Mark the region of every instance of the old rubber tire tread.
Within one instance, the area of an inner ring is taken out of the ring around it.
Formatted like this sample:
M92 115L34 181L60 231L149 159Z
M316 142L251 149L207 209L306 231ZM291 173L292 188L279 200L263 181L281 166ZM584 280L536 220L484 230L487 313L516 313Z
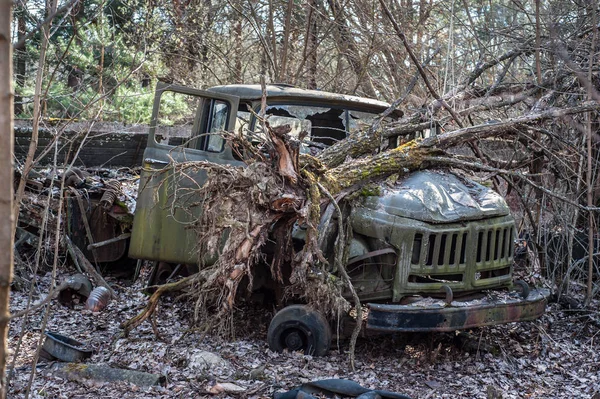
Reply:
M329 351L332 337L330 326L326 319L318 312L305 305L291 305L284 308L277 313L272 320L269 326L267 337L268 343L272 351L279 352L288 349L282 341L285 333L291 330L301 330L305 333L306 343L304 350L305 354L316 356L324 356Z

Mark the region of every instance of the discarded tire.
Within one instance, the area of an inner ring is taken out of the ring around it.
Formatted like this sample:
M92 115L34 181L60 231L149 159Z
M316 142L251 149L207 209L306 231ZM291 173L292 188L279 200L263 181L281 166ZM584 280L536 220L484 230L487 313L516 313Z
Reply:
M330 347L331 339L331 330L327 321L321 314L305 305L291 305L280 310L271 321L268 331L267 337L269 346L273 351L280 352L285 350L296 351L303 351L306 355L321 356L326 355Z

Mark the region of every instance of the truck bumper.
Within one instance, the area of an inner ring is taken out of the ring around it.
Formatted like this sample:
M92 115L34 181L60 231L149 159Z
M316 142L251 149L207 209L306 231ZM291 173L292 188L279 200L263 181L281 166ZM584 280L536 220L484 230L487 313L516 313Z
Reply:
M465 302L453 301L449 306L439 300L432 303L417 302L409 305L381 304L368 303L369 311L367 322L367 329L392 332L451 331L504 323L526 321L536 319L544 313L550 291L546 289L532 289L527 298L515 297L500 292L496 298L493 294L485 298Z

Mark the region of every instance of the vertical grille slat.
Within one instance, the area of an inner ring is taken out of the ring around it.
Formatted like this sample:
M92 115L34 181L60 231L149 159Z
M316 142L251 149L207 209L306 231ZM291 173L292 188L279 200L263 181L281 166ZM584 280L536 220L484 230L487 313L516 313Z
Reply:
M456 265L456 255L458 247L457 248L458 240L458 235L459 234L456 233L452 234L452 235L449 254L448 264L454 266Z
M508 229L509 228L504 228L503 231L502 237L502 241L501 248L502 246L501 253L501 258L503 259L505 258L507 241Z
M477 240L475 250L475 261L480 267L489 268L499 262L506 262L511 258L513 249L512 244L512 235L514 231L514 227L506 226L495 227L479 230L477 233Z
M428 238L427 254L426 265L428 266L432 266L433 264L434 259L434 255L436 248L435 249L436 241L436 234L430 234Z
M476 261L478 263L480 263L482 259L483 245L483 238L484 234L481 230L478 234L477 242Z
M494 255L493 260L495 261L499 259L500 247L500 241L501 233L502 229L496 229L498 230L494 230L495 239L494 240Z
M423 234L419 233L416 233L413 240L412 254L411 259L411 264L414 265L418 265L420 261L421 257L421 253L423 240Z
M439 252L437 258L437 266L441 266L446 264L445 260L447 256L448 251L446 251L446 247L447 247L446 243L447 239L447 234L442 234L440 240L439 247L437 248Z
M514 235L513 227L510 228L508 243L507 242L508 250L508 256L510 259L513 255L513 247L512 243Z
M461 246L460 255L460 264L465 264L466 262L466 248L468 233L466 232L462 234L460 248Z
M485 261L488 262L491 260L491 256L493 239L493 230L488 230L487 233L486 240L485 245L486 243L485 250Z
M426 227L408 236L407 240L412 240L410 270L406 275L406 280L411 290L424 289L436 289L436 283L450 284L453 290L469 290L479 287L488 287L500 284L507 284L511 276L512 268L510 262L513 255L513 246L514 222L507 218L500 221L493 220L475 221L453 226L436 226Z

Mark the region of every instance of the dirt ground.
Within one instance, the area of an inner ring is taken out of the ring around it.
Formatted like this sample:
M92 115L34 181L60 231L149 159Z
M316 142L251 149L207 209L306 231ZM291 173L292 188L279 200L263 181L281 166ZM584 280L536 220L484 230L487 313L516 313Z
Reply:
M158 338L148 321L124 339L118 324L138 313L146 301L140 280L133 285L124 280L108 279L119 293L119 299L111 302L103 312L92 313L79 304L70 309L53 300L48 317L46 330L69 336L93 348L97 352L86 362L159 374L166 377L166 386L140 387L127 382L109 383L83 379L68 380L52 373L47 364L40 364L32 384L30 398L190 398L215 397L268 398L275 392L288 390L311 380L331 378L351 379L368 388L399 392L414 398L499 398L498 392L505 398L600 398L600 313L566 309L555 303L550 305L547 314L537 321L470 330L472 339L466 343L453 333L388 335L359 339L356 352L356 370L351 369L347 354L348 342L338 342L327 357L315 358L297 353L275 353L269 350L266 341L266 330L274 309L244 309L246 323L236 326L233 341L212 335L204 336L194 327L186 304L171 297L162 301L156 319ZM9 367L20 336L23 340L15 362L9 388L9 398L24 398L31 373L31 364L43 324L43 313L39 312L26 319L20 318L11 322L9 337L10 350ZM25 308L28 292L12 292L11 311L15 313ZM44 298L51 276L45 275L34 293L34 301ZM209 366L199 360L203 350L219 356L217 364ZM491 353L483 351L490 345L497 349Z

